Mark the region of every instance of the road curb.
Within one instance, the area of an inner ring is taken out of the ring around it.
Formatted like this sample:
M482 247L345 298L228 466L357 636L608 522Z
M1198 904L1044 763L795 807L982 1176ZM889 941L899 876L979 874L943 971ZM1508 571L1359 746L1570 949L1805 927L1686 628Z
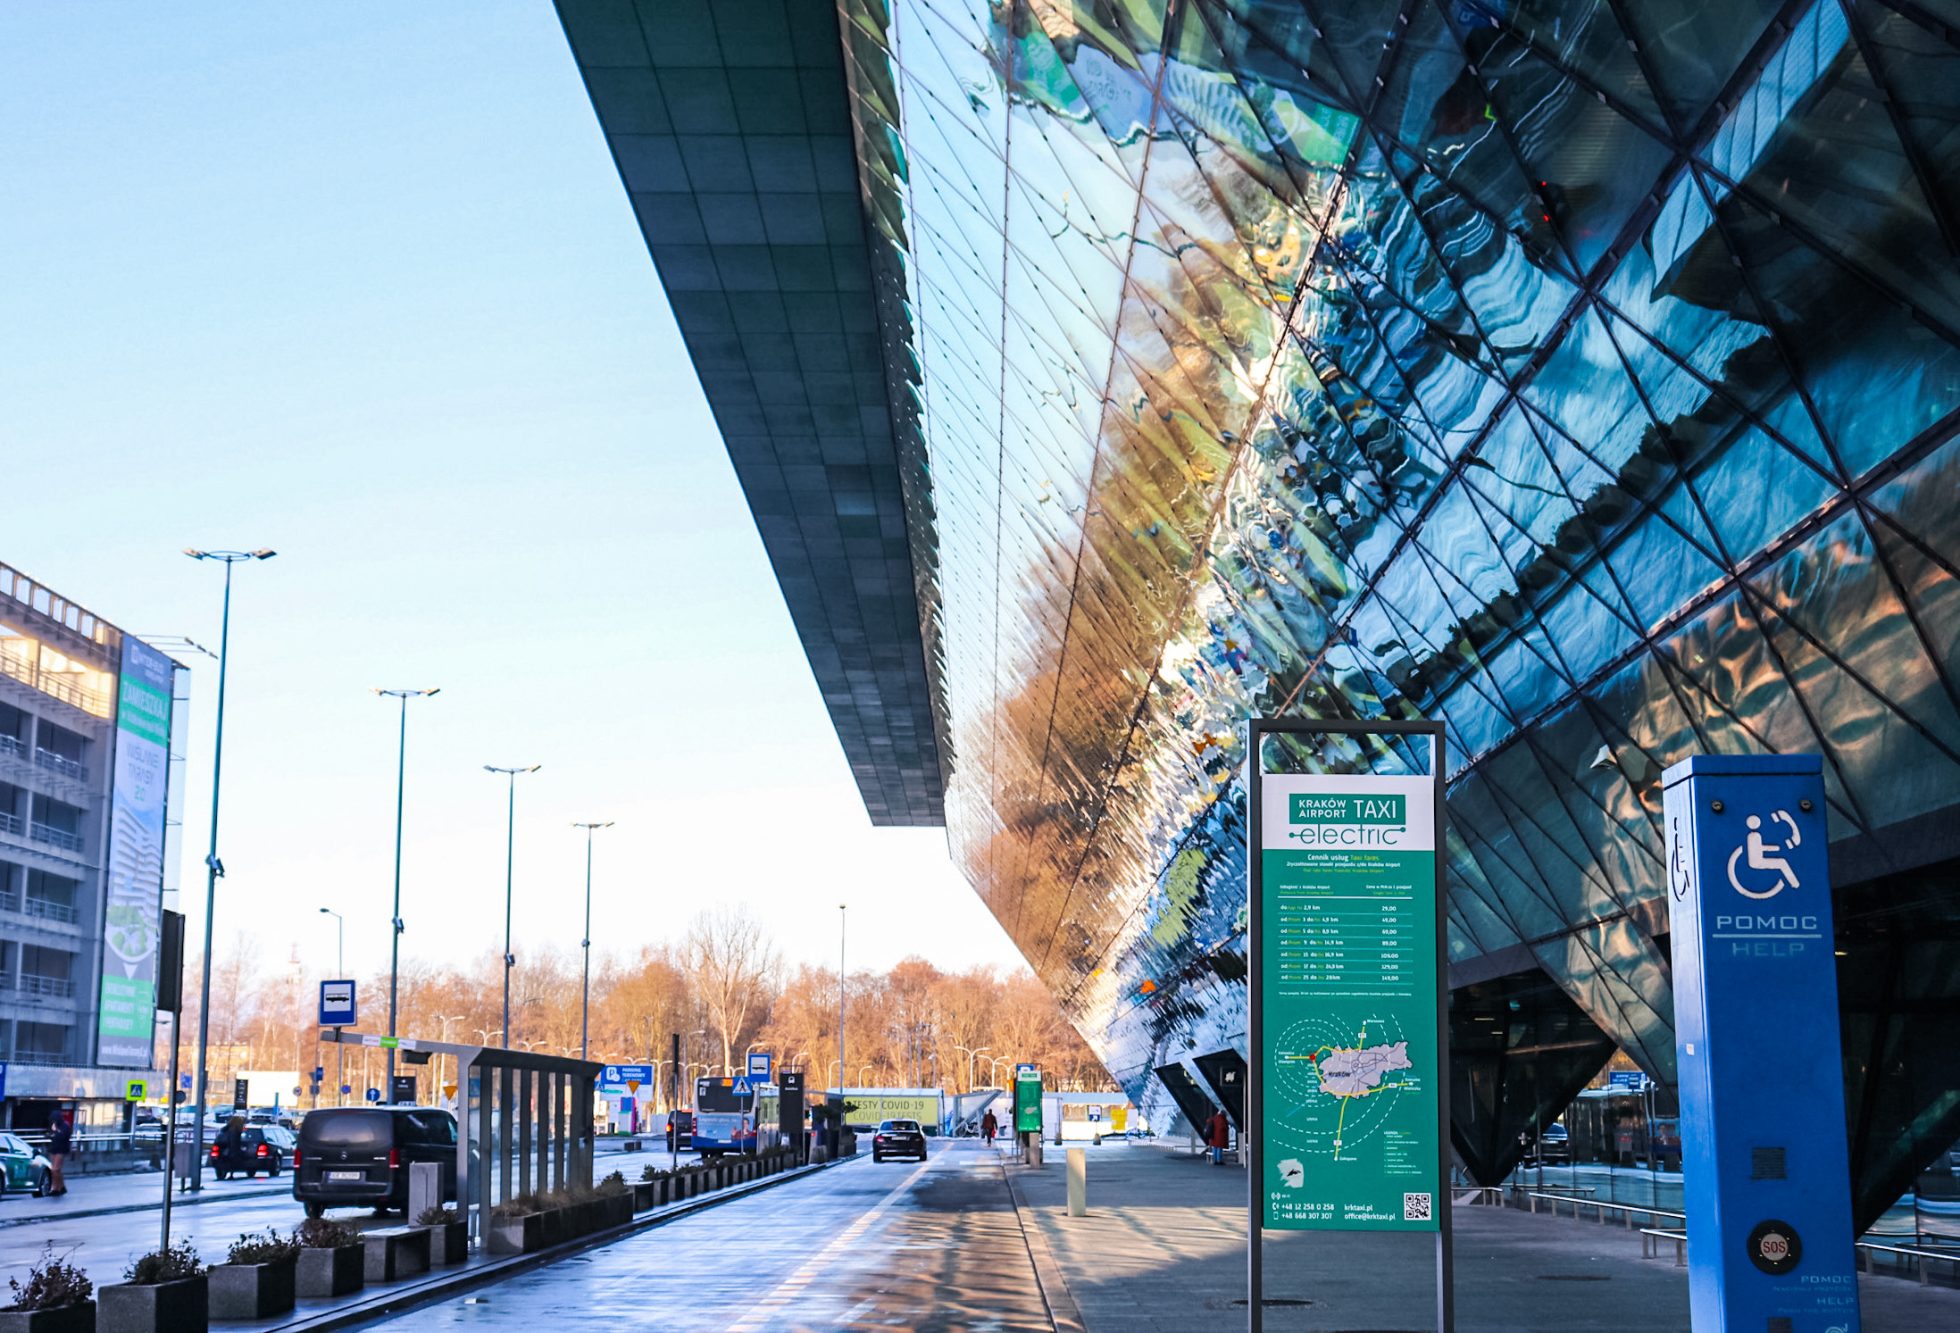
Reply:
M1035 1274L1038 1287L1055 1333L1087 1333L1082 1316L1031 1206L1022 1194L1004 1159L997 1154L997 1164L1007 1187Z
M365 1300L329 1310L303 1314L285 1322L256 1326L256 1333L316 1333L364 1325L383 1318L405 1313L478 1286L490 1285L593 1248L611 1244L694 1213L839 1166L865 1159L855 1155L818 1165L805 1166L738 1185L649 1212L624 1225L530 1254L520 1255L394 1287Z
M118 1215L146 1211L161 1211L160 1199L147 1202L104 1207L54 1211L16 1218L0 1218L0 1230L78 1219ZM250 1189L233 1193L177 1193L172 1196L172 1210L219 1202L232 1202L264 1196L290 1195L290 1181L282 1188Z

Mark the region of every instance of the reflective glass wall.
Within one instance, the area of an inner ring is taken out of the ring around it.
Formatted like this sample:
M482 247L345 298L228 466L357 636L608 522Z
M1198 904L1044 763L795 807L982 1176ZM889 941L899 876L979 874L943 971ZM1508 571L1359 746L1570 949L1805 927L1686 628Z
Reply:
M1544 1025L1588 1024L1664 1081L1674 1076L1658 822L1662 768L1700 750L1821 752L1845 874L1905 876L1956 853L1948 815L1960 796L1960 442L1960 10L1948 0L1655 0L843 0L841 10L877 271L936 505L940 604L935 668L946 697L953 846L981 894L1133 1093L1170 1112L1157 1069L1243 1044L1242 723L1249 714L1441 718L1450 728L1450 948L1459 986L1537 975L1557 988ZM1960 919L1955 893L1932 893L1934 918Z

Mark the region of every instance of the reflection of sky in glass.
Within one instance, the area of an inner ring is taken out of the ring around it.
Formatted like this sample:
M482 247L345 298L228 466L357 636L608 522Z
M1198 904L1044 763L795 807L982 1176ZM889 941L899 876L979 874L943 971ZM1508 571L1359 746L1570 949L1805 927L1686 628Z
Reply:
M956 854L1022 948L1132 1081L1213 1002L1204 960L1232 950L1241 926L1240 735L1248 714L1443 717L1451 743L1451 955L1464 962L1520 943L1619 1044L1660 1073L1673 1065L1657 899L1659 770L1694 750L1821 750L1840 833L1866 832L1950 800L1960 736L1940 647L1954 641L1954 541L1926 543L1903 508L1852 504L1871 469L1909 448L1929 485L1960 465L1920 435L1960 398L1950 306L1862 257L1873 238L1797 220L1785 173L1801 163L1807 191L1858 197L1866 225L1930 217L1910 164L1934 160L1887 128L1848 155L1822 153L1839 106L1874 80L1836 5L1811 10L1754 82L1735 71L1770 16L1741 2L1681 18L1700 35L1690 56L1599 6L1423 5L1384 50L1392 8L1267 2L1108 0L892 0L853 0L861 125L903 145L873 191L897 198L939 538L944 682L955 761L946 807ZM868 60L898 89L899 125L863 96ZM1910 585L1886 551L1918 549ZM1872 202L1874 180L1899 198L1890 215Z

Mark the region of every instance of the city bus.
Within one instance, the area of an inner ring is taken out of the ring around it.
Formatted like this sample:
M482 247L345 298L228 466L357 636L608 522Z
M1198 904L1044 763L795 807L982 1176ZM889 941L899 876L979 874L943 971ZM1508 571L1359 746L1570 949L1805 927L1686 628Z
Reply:
M750 1092L737 1092L734 1077L701 1077L696 1080L695 1112L692 1147L707 1157L717 1157L730 1152L753 1153L757 1148L757 1125L773 1132L779 1115L780 1100L777 1087L772 1083L754 1083Z

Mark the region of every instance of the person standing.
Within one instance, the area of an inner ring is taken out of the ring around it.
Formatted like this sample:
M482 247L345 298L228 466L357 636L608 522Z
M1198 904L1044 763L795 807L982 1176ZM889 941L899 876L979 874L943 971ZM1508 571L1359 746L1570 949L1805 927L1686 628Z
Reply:
M989 1108L983 1116L982 1125L982 1130L986 1144L989 1148L993 1147L999 1124L998 1120L993 1110Z
M50 1126L48 1149L51 1172L49 1193L54 1196L66 1195L64 1172L65 1161L72 1148L73 1122L69 1112L63 1108L57 1110Z
M1224 1161L1224 1154L1230 1143L1230 1125L1224 1110L1220 1108L1214 1112L1207 1126L1206 1141L1212 1149L1212 1165L1222 1165Z

